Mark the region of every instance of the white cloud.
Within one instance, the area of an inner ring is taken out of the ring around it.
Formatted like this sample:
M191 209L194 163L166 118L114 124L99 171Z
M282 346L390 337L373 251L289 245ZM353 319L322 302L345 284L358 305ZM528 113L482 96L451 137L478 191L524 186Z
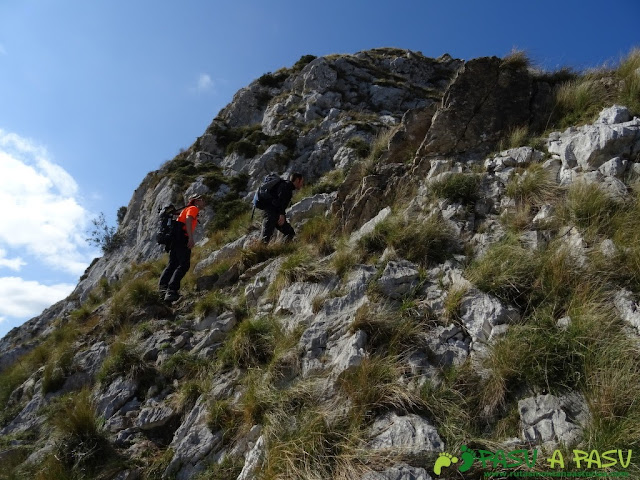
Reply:
M198 76L196 87L196 92L205 92L213 90L214 86L215 86L211 76L205 73L203 73Z
M74 285L68 284L64 284L44 285L34 281L28 281L18 277L0 277L0 296L3 300L0 303L0 323L7 320L8 317L30 318L40 314L46 308L68 296L73 291Z
M7 253L5 249L0 248L0 268L5 267L15 271L19 271L23 265L27 264L20 257L12 258L6 258Z
M18 258L29 254L46 264L74 274L82 274L91 258L84 238L90 216L77 197L78 187L74 179L60 166L52 162L44 148L13 133L7 133L0 129L0 205L5 213L5 220L0 223L0 264L15 269L25 264ZM8 255L15 257L3 259Z

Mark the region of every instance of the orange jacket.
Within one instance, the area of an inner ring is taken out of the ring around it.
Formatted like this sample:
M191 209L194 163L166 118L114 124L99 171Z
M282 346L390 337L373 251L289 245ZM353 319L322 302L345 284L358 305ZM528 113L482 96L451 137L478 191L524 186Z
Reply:
M187 216L192 217L192 233L195 229L197 224L197 218L199 211L197 207L192 205L187 207L182 210L177 220L185 225L183 228L186 234L186 220Z

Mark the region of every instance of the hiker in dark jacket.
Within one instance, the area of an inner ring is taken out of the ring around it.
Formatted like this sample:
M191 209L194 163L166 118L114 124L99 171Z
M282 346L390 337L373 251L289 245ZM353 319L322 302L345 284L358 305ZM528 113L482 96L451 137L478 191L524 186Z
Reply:
M266 244L270 241L275 229L283 233L286 242L293 240L295 233L292 227L287 221L285 214L293 195L294 190L298 190L303 187L304 181L303 176L298 173L294 173L290 176L290 180L282 180L275 188L275 198L272 202L272 205L268 206L264 211L261 236L262 242Z
M204 208L204 200L201 195L195 195L190 197L187 205L180 213L177 219L179 230L174 231L174 235L169 252L169 261L160 278L159 283L159 288L161 293L167 301L176 301L179 297L179 289L181 281L188 271L190 267L190 262L191 250L195 243L194 237L193 233L197 224L197 217L200 209Z

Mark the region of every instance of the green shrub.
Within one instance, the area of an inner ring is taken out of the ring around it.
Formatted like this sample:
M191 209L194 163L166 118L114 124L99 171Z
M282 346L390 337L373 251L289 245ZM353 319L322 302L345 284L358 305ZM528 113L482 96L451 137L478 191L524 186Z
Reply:
M228 179L228 183L234 193L238 194L246 191L248 182L250 178L248 174L244 173L240 173Z
M312 185L311 194L314 195L324 193L330 193L337 190L344 181L344 171L341 169L337 169L331 171L322 176L319 181Z
M354 150L359 158L364 158L368 156L371 151L371 147L369 143L360 136L356 136L349 139L345 144L346 147Z
M284 146L290 150L295 150L296 146L297 146L298 134L295 129L287 129L283 131L283 132L267 138L267 144L270 145L279 144Z
M310 63L318 57L308 54L300 57L300 59L294 64L293 69L294 72L301 71L306 65Z
M118 340L110 346L109 355L104 361L100 370L97 375L98 381L105 383L111 381L118 376L122 376L139 379L150 375L151 369L142 358L140 353L134 345Z
M255 156L258 152L258 146L250 141L243 139L239 141L231 143L227 146L226 151L226 155L230 155L233 153L237 153L242 156L247 158L251 158Z
M214 206L215 214L214 218L207 224L207 232L213 232L228 229L236 219L243 218L250 210L249 204L238 198L235 194L231 194L224 199L217 201Z
M258 78L258 83L263 86L268 87L280 87L280 86L288 76L288 72L284 70L273 73L267 73Z
M211 314L219 315L221 313L226 309L230 309L231 302L229 298L216 289L215 291L210 292L195 304L194 311L198 317L205 317Z
M97 218L92 219L93 229L87 233L91 236L86 239L90 244L101 248L101 249L104 254L108 254L113 252L120 248L124 243L124 237L122 232L118 232L116 227L107 225L104 213L101 212Z

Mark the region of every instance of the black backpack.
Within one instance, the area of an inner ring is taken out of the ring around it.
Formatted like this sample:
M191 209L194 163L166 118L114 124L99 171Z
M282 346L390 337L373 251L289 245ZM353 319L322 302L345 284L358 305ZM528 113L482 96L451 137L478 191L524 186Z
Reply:
M253 202L254 210L256 208L264 210L274 206L274 202L277 198L277 188L280 183L284 181L277 173L271 173L266 176L254 195Z
M160 213L159 226L156 236L157 243L165 246L165 250L168 252L171 248L176 230L181 226L175 217L181 212L181 210L186 207L177 208L172 205L170 205L163 208Z

